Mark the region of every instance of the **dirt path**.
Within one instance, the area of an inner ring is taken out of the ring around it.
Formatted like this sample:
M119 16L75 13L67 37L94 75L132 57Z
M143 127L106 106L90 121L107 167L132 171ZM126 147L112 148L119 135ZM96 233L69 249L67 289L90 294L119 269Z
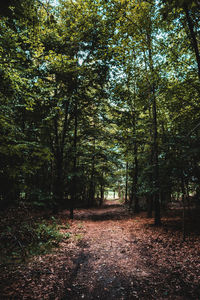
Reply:
M181 255L184 256L184 249L181 253L175 252L176 245L172 242L171 246L167 244L168 242L163 236L163 232L155 231L153 236L150 234L151 228L148 223L144 225L144 220L140 218L134 218L121 206L116 203L99 210L92 210L78 214L77 219L81 219L84 238L80 241L79 246L81 250L78 258L76 268L69 285L66 293L63 299L144 299L197 299L196 296L200 295L198 285L187 282L187 272L181 264ZM194 261L190 267L192 268Z
M89 300L136 299L174 299L195 300L200 299L200 271L199 238L192 238L183 244L179 232L169 232L165 227L155 228L151 225L152 221L141 217L133 217L129 212L116 202L107 202L113 204L105 206L101 209L75 210L75 220L71 223L70 230L63 227L62 231L71 232L73 238L62 242L59 249L52 254L35 258L26 267L20 266L13 273L13 278L17 278L18 282L10 282L8 289L4 293L5 297L1 297L0 299L44 299L67 300L85 299ZM68 219L68 212L64 211L59 217L64 225Z
M132 224L132 220L128 214L124 211L122 207L116 205L116 207L111 206L100 210L95 213L92 211L85 216L79 216L83 221L83 227L85 231L84 238L79 244L82 249L80 257L80 262L70 284L71 289L63 299L137 299L139 296L139 291L142 287L142 283L139 282L141 278L145 280L145 278L151 275L148 268L142 263L137 244L133 241L131 233Z

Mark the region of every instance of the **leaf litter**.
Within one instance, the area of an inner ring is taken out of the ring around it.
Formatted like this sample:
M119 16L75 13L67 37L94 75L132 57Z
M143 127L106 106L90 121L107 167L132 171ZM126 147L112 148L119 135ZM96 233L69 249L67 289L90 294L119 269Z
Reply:
M115 203L112 205L106 205L100 209L83 209L75 210L75 221L69 221L69 214L66 210L56 216L60 223L60 230L63 234L70 232L70 236L60 242L59 246L50 253L33 257L27 262L16 264L0 264L1 299L55 299L59 300L76 299L163 299L200 299L200 239L199 235L193 235L183 243L180 230L166 230L168 219L163 219L164 226L156 228L152 226L153 221L142 214L134 216L123 206Z

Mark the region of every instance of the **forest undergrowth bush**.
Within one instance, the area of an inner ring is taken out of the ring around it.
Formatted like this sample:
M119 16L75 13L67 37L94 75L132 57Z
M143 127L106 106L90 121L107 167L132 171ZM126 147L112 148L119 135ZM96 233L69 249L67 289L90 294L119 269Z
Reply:
M1 243L0 252L0 262L4 264L11 263L16 263L20 262L25 261L32 256L37 255L45 254L51 251L54 247L58 247L60 242L65 239L70 237L70 233L61 233L60 230L61 226L56 218L52 217L46 220L44 217L36 217L33 212L29 212L25 211L23 212L19 209L12 209L9 214L3 217L0 226L0 245ZM69 229L69 224L65 224L65 229Z

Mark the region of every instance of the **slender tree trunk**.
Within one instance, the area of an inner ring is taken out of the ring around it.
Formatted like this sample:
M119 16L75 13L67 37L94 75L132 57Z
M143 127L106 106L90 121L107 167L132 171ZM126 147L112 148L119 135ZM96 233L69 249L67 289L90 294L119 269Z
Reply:
M103 204L104 198L104 187L102 183L101 182L100 191L100 208Z
M55 214L56 212L57 214L59 205L62 204L63 200L63 154L60 148L59 140L58 127L58 122L57 117L55 117L54 122L55 142L55 149L54 156L55 170L53 184L53 191L55 202L53 210Z
M128 162L126 162L126 173L125 188L125 202L127 205L128 201L128 171L129 165L128 167Z
M133 138L135 139L134 144L133 154L134 160L133 178L132 185L132 203L134 199L134 212L137 213L138 213L140 209L139 206L139 201L137 193L138 193L138 143L136 133L137 135L137 129L136 131L137 125L137 120L136 101L136 74L135 72L134 81L135 79L134 89L133 98L131 102L132 118ZM136 57L134 52L134 70L136 70Z
M199 51L197 38L194 30L194 26L193 21L191 17L190 12L186 3L184 6L184 9L188 26L190 33L192 47L194 50L198 67L198 75L200 81L200 55Z
M138 213L140 209L139 206L139 201L137 193L138 191L138 154L137 143L135 140L134 151L134 165L135 163L134 172L134 212L137 213Z
M151 30L151 26L150 24L150 28L147 29L146 36L148 47L148 60L146 56L145 50L143 50L146 72L148 72L148 62L149 64L150 77L148 81L148 77L147 79L150 87L150 95L149 114L150 122L152 123L152 127L151 125L149 133L151 146L150 165L152 166L152 170L149 175L150 187L151 185L152 190L154 190L155 186L154 176L155 172L154 164L155 156L154 157L156 141L155 138L157 135L157 126L153 126L157 124L156 114L153 113L157 111L153 109L157 107L156 106L155 97L154 77L154 70L153 65L152 52L151 47L152 49ZM147 212L147 217L151 218L152 217L153 209L154 205L155 207L154 197L155 199L154 195L151 191L147 196L147 205L148 203ZM156 130L156 135L155 132L155 128ZM152 100L153 97L153 102Z
M95 147L96 142L94 137L93 141L93 145L92 162L91 172L90 183L89 192L88 207L92 206L93 204L94 206L95 198L95 184L94 180L95 170L95 151L96 145ZM95 125L94 126L95 128Z
M152 218L153 214L153 204L154 198L152 193L149 193L147 196L147 216L148 218ZM153 147L151 147L150 152L150 165L153 166ZM149 182L152 187L153 187L153 174L152 170L149 174ZM149 135L150 137L151 143L153 139L152 131L152 128L150 127ZM152 115L151 108L149 105L149 115L151 121L152 119Z
M95 201L95 192L94 177L94 158L92 158L92 167L90 180L89 195L88 203L88 207L93 206Z
M153 208L153 195L148 195L147 198L147 207L148 205L147 210L147 216L148 218L152 218Z
M154 153L154 160L153 158L154 166L154 184L155 192L154 196L155 214L155 225L160 225L161 223L160 208L159 189L159 172L158 157L158 153L157 134L157 113L156 106L155 91L153 91L153 115L154 133L153 145Z
M186 237L185 224L185 188L183 175L182 175L181 179L181 183L182 199L183 210L182 213L182 236L184 242Z
M132 207L133 201L133 183L132 181L132 185L129 196L129 209L133 208Z
M121 198L121 188L119 184L118 189L118 194L120 200Z
M191 215L191 204L189 192L189 183L187 179L186 184L186 195L187 205L188 215Z
M53 192L53 160L51 160L50 163L50 177L49 188L49 192L52 196Z
M155 91L155 82L154 75L155 77L154 71L152 53L152 48L151 50L152 44L151 37L149 33L147 33L148 50L149 58L149 63L151 78L150 80L151 84L150 88L151 96L152 109L153 123L153 174L154 196L154 203L155 215L154 222L156 226L162 225L161 224L160 208L159 189L159 175L158 154L158 141L157 120L157 107Z
M132 178L132 191L131 202L135 201L134 202L134 212L137 213L139 212L139 201L137 193L138 187L138 147L136 137L136 119L135 100L135 91L134 94L134 102L132 108L132 121L133 133L133 137L135 137L133 153L134 162L132 163L134 164Z
M70 219L73 219L74 217L74 206L76 202L77 192L76 193L77 183L77 177L76 173L77 169L77 140L78 122L78 114L77 110L78 106L78 102L76 98L74 116L74 129L73 146L73 156L74 154L73 161L73 174L72 185L72 189L70 203Z
M61 154L62 153L58 153L58 156L56 158L56 170L55 191L56 199L58 204L62 204L63 200L63 158Z
M63 204L64 194L64 168L63 164L64 160L64 153L65 139L68 126L68 112L69 102L66 102L65 107L65 113L63 126L61 132L59 132L58 125L59 119L58 121L58 116L55 116L54 121L54 129L55 139L54 143L55 145L54 146L52 142L52 148L54 155L55 171L53 181L53 192L55 200L54 210L55 214L58 210L58 206ZM57 95L57 90L55 96L56 97Z

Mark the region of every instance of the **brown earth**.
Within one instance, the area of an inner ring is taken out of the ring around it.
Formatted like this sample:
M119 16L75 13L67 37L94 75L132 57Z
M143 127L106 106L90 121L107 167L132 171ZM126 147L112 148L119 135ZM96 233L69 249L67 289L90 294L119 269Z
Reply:
M163 219L164 226L157 228L152 225L152 221L141 216L133 216L121 205L116 201L110 201L101 209L75 210L75 221L70 223L70 229L66 229L64 225L69 221L69 211L64 211L59 215L60 221L63 225L62 232L71 232L71 238L63 241L58 249L50 254L34 258L29 263L18 265L8 270L6 266L2 266L1 273L2 293L0 299L56 299L65 300L82 299L93 300L100 299L104 300L119 299L176 299L195 300L200 299L200 239L198 235L192 235L183 243L180 231L166 226L170 224L170 219Z

